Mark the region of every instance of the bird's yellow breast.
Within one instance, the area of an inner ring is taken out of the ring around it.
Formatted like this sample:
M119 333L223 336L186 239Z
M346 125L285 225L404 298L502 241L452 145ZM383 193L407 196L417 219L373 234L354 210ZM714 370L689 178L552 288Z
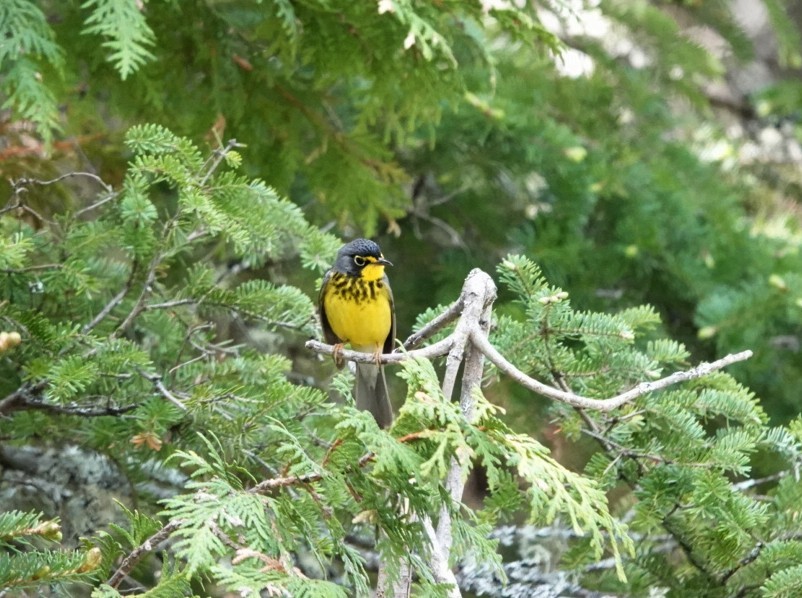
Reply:
M382 348L392 326L392 310L389 291L387 287L386 279L366 279L335 273L328 282L323 298L324 309L331 329L342 341L351 345L353 349L368 352L372 352Z

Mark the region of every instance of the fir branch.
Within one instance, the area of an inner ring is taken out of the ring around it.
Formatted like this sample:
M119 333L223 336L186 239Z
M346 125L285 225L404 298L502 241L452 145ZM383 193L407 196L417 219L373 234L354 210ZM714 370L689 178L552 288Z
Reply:
M693 567L699 571L711 585L714 585L714 576L708 569L701 557L697 554L689 540L674 523L671 518L674 512L683 508L682 505L675 503L674 508L663 518L662 523L665 530L674 538Z
M146 298L152 291L152 286L155 281L157 268L162 261L164 255L162 251L157 251L150 263L139 295L132 308L123 321L110 336L115 337L124 332L133 321L144 310ZM176 221L175 216L167 222L163 230L163 239L167 239L170 230ZM129 289L123 289L127 295Z
M624 457L636 460L640 459L644 459L653 463L667 465L679 465L685 467L689 467L707 469L712 469L716 468L716 463L681 462L664 457L656 453L648 453L629 449L621 444L613 441L606 435L595 431L591 429L583 429L582 433L597 440L605 449L609 453L614 453L619 457Z
M106 583L115 589L145 555L151 552L168 539L170 535L181 527L184 521L174 518L149 537L125 557L115 572ZM264 480L246 491L251 494L267 494L278 488L299 485L303 486L323 479L323 473L316 473L297 476L286 476ZM376 456L371 452L367 452L357 460L357 466L361 468L373 460ZM217 525L212 522L209 527L215 535L221 531ZM228 536L225 540L220 539L228 545Z
M150 303L143 306L142 311L146 311L162 309L169 309L186 305L193 305L197 307L204 306L223 308L237 313L245 318L249 318L255 321L260 321L271 326L284 329L297 331L303 329L302 325L297 323L271 319L256 311L247 309L241 306L225 303L221 301L215 301L205 296L197 298L172 300L160 303Z

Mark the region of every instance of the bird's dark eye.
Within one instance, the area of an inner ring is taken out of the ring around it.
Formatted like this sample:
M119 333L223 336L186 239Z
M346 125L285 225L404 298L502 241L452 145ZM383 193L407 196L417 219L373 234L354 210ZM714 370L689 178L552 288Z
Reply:
M354 259L355 264L360 267L365 266L366 262L365 258L361 256L355 256Z

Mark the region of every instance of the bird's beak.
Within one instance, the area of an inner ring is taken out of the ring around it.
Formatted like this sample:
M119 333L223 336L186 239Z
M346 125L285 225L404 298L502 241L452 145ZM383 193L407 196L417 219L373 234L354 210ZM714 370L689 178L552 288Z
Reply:
M377 259L376 263L386 266L393 266L392 262L382 257Z

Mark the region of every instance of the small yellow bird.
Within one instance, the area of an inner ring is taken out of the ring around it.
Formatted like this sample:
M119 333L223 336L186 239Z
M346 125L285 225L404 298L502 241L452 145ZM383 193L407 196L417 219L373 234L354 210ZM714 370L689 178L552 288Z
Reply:
M379 355L392 352L395 338L395 320L393 296L385 270L385 266L392 266L391 262L384 258L379 247L375 242L365 239L354 239L339 250L335 263L325 275L319 297L320 319L326 342L335 345L335 363L342 368L342 360L337 353L346 342L356 351L373 353L376 358L376 364L356 363L356 376L355 399L357 408L371 412L381 428L389 426L393 418L383 366L378 363Z

